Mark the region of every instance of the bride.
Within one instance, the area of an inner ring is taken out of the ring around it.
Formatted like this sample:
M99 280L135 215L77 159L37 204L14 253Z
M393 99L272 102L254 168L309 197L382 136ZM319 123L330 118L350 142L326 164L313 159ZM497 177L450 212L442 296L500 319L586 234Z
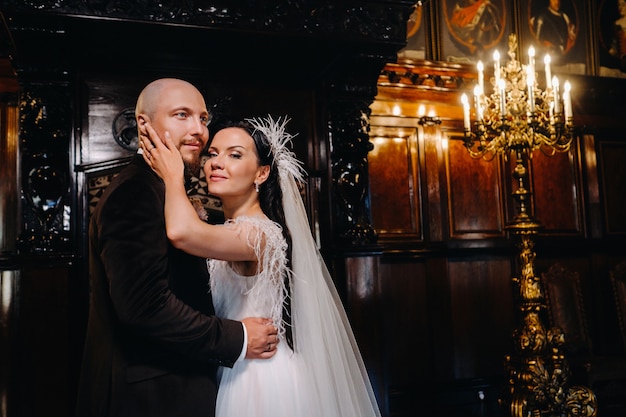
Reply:
M293 137L286 132L287 119L267 119L250 119L230 125L216 132L208 150L209 158L204 167L210 193L221 199L226 220L224 225L210 225L201 220L186 195L181 156L166 132L163 141L148 123L141 138L144 159L165 182L166 190L165 211L167 234L173 245L191 254L207 258L216 313L220 316L235 319L253 316L271 317L279 330L279 341L276 355L269 360L239 360L232 368L220 368L216 417L237 416L282 417L304 416L327 417L356 417L381 416L355 339L333 282L312 238L304 206L297 186L304 173L300 163L288 148Z

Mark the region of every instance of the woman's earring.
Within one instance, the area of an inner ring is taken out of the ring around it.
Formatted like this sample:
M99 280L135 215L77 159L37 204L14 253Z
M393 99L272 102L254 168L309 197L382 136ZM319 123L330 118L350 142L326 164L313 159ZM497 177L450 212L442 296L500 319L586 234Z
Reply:
M254 182L255 191L258 193L259 193L259 186L257 182Z

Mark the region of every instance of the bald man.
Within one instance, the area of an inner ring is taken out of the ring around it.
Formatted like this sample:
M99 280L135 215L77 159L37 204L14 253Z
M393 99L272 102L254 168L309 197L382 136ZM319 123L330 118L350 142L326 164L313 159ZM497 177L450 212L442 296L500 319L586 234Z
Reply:
M164 216L165 185L138 154L107 188L92 215L89 228L90 310L76 410L76 417L106 416L111 417L211 417L215 414L216 372L219 365L232 367L237 360L270 358L275 354L277 330L267 318L248 318L240 322L216 317L209 292L208 273L204 259L191 256L174 248L167 239ZM149 83L138 97L135 114L139 130L147 121L163 137L167 131L183 157L188 175L200 175L200 155L208 140L209 113L202 95L194 85L182 80L167 78Z

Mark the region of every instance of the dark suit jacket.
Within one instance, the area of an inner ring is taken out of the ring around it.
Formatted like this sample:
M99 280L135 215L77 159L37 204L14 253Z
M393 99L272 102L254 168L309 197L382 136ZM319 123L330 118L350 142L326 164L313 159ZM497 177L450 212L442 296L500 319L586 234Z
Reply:
M241 323L215 317L209 291L207 267L204 260L190 256L172 247L166 236L164 220L164 184L139 155L108 186L92 216L89 229L90 239L90 311L76 411L77 417L103 416L156 417L205 417L214 415L217 365L232 366L243 348L243 327Z

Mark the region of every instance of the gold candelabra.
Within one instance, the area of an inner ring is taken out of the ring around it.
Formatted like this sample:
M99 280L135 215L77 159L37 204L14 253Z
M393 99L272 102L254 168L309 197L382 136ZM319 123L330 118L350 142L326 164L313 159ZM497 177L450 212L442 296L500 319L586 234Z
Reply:
M509 389L507 398L503 399L513 417L579 416L594 417L597 413L597 401L592 389L581 385L572 386L569 381L569 367L563 351L564 333L557 328L547 330L542 321L546 307L542 285L534 270L535 257L533 237L542 226L531 213L529 204L531 193L528 187L528 164L535 150L539 150L548 156L569 151L574 135L570 82L565 82L561 92L558 78L551 75L550 56L544 57L545 89L540 89L537 81L534 48L529 48L527 65L522 64L516 59L517 37L513 33L509 37L509 61L501 66L499 52L494 52L494 75L490 80L494 92L485 94L484 67L481 61L477 64L478 82L474 90L474 104L475 122L470 121L470 103L466 94L462 95L465 146L472 157L490 160L501 154L507 160L510 154L516 157L512 175L517 181L517 189L512 193L518 205L517 213L507 226L507 230L518 238L520 277L513 277L513 283L519 292L520 325L513 333L515 353L506 357Z
M516 59L517 37L513 33L509 38L509 54L510 59L506 65L500 66L499 51L494 51L494 61L493 94L485 95L483 63L478 61L478 83L474 89L474 99L476 119L474 132L471 129L469 100L466 94L462 95L464 115L465 144L472 157L491 159L497 154L507 155L510 151L523 150L529 154L533 151L539 149L550 155L555 153L568 151L573 137L573 118L571 98L571 85L567 80L561 93L558 78L551 75L550 55L544 57L546 84L545 90L539 89L535 69L535 49L530 46L528 65L523 65Z

